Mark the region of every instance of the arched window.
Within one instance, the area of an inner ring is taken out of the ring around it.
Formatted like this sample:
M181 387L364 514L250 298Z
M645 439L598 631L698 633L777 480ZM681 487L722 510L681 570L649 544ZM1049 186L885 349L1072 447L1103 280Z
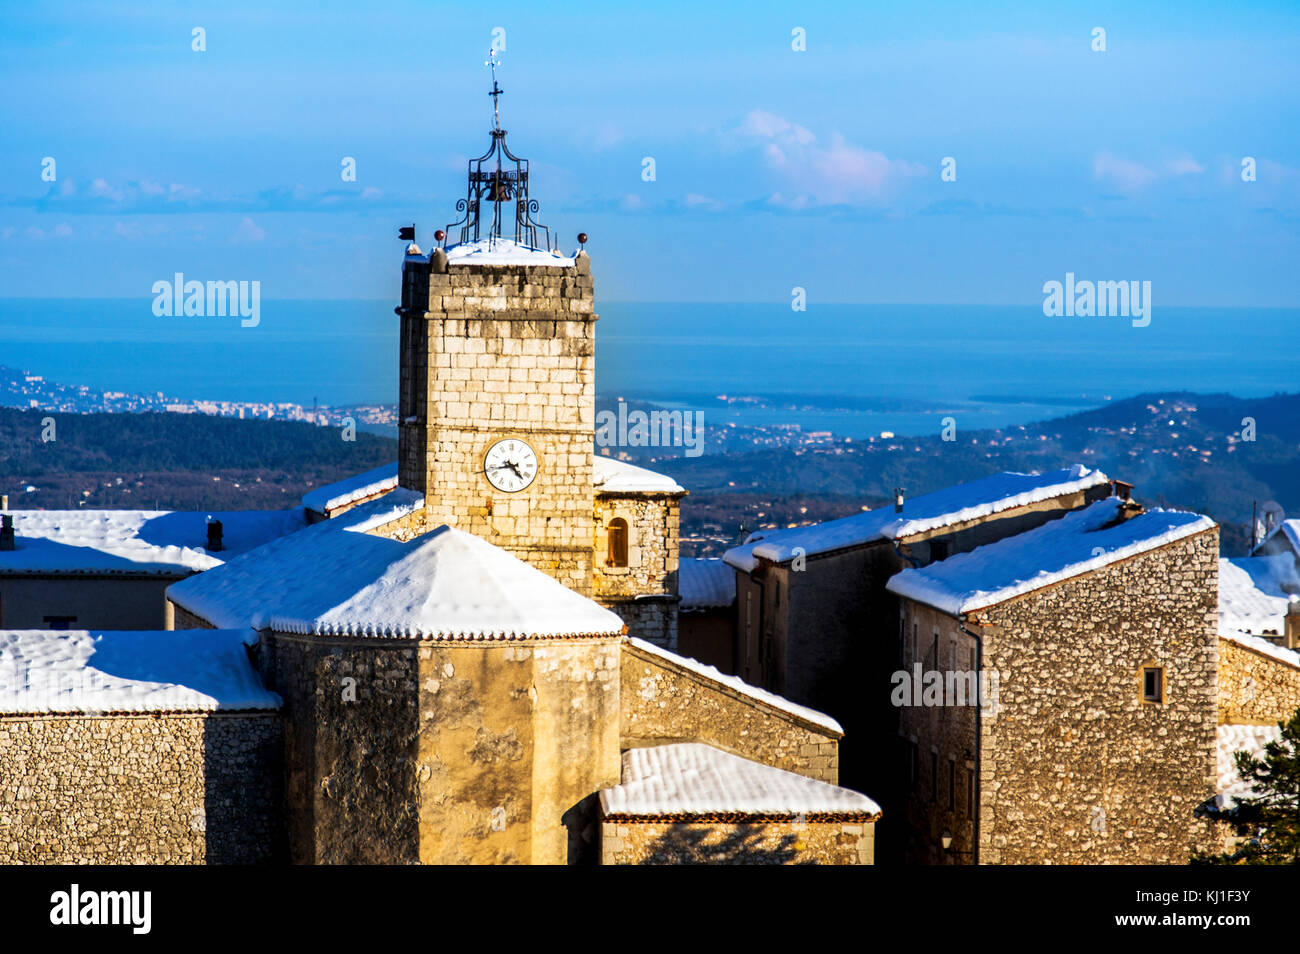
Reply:
M626 567L628 563L628 525L626 520L622 518L613 518L607 527L608 547L606 565L613 567Z

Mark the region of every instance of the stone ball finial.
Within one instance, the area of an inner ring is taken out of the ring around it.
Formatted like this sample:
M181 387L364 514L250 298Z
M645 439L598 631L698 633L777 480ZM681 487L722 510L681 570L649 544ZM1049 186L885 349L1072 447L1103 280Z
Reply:
M445 230L439 229L434 232L436 242L441 245L446 236Z

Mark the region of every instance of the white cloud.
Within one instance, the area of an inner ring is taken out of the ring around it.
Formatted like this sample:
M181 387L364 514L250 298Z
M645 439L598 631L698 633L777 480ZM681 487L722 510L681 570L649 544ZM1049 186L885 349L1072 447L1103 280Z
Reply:
M1179 176L1193 174L1200 174L1204 172L1205 168L1189 155L1187 155L1170 161L1166 163L1166 168L1173 176Z
M231 240L236 243L254 243L263 241L266 233L248 217L243 217Z
M811 204L855 203L883 197L902 184L903 180L925 174L924 167L916 163L890 158L880 151L864 148L848 142L840 132L832 133L824 143L807 128L772 113L756 110L749 113L740 127L740 132L762 144L763 155L769 167L788 181L797 194L791 199L783 199L778 203L791 208L801 208Z

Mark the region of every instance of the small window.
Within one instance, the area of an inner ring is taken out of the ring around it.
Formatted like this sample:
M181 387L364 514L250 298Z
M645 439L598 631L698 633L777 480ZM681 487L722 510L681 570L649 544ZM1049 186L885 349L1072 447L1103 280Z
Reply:
M622 518L615 518L610 521L607 529L608 547L606 565L612 567L628 567L628 525L626 520Z
M1155 703L1164 703L1164 691L1163 669L1159 667L1144 667L1142 671L1142 697L1144 702Z
M941 561L948 558L950 550L950 542L946 540L932 540L930 543L930 555L932 561Z
M44 619L45 628L49 630L70 630L77 621L77 616L46 616Z

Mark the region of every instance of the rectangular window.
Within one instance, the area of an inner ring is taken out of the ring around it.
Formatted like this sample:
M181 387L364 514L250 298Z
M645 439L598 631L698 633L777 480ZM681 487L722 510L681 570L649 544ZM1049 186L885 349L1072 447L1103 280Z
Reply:
M1159 667L1144 667L1143 672L1143 702L1163 703L1163 670Z
M932 540L930 543L930 555L932 561L940 561L944 560L949 556L950 548L949 541L943 540Z

